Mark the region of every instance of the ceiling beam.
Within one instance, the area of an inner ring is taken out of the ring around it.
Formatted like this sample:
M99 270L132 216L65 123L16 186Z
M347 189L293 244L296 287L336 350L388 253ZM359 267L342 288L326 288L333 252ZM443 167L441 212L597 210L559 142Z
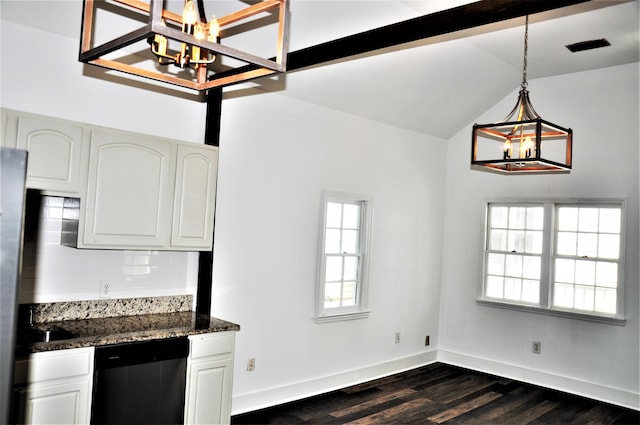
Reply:
M445 10L359 33L288 53L287 60L287 72L318 65L391 47L452 33L523 16L535 14L587 2L592 0L556 0L552 1L532 0L484 0ZM252 65L236 69L251 69Z
M287 60L287 72L299 69L399 45L426 39L519 17L548 11L589 1L590 0L557 0L551 1L529 0L484 0L430 14L341 38L289 53Z

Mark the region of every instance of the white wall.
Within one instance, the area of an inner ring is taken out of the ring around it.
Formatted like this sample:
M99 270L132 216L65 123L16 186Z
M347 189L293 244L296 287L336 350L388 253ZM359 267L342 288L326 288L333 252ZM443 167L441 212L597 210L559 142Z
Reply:
M197 143L203 143L206 112L206 104L177 96L146 89L152 87L151 83L140 83L116 73L105 76L102 69L91 65L86 65L78 61L79 43L78 39L65 37L7 21L2 19L0 47L1 47L0 102L3 107L87 123ZM36 53L24 46L39 46Z
M390 127L275 94L225 100L223 106L214 257L213 315L242 324L237 337L233 409L235 413L329 389L425 362L425 353L437 343L437 331L442 231L442 212L445 141ZM371 247L369 318L343 322L319 324L314 323L316 277L321 216L321 189L372 195L374 205ZM246 372L246 364L249 357L256 357L256 371ZM394 344L394 334L401 331L401 344ZM425 335L431 335L432 346L424 347Z
M638 206L638 146L639 134L638 63L629 65L532 81L529 86L533 105L543 118L574 129L573 169L569 175L541 176L506 176L471 171L469 167L471 123L448 142L446 191L439 359L547 385L638 408L639 379ZM514 311L478 305L475 301L480 289L482 266L484 201L489 197L573 198L598 197L628 199L626 262L626 327ZM516 91L477 119L478 123L491 122L502 117L516 103ZM542 341L542 353L538 356L531 352L532 341Z
M7 108L114 128L198 143L203 143L206 104L126 85L127 79L112 76L110 82L93 76L103 73L100 69L77 62L79 45L77 40L2 20L0 27L0 106ZM143 260L135 253L123 251L79 250L61 246L54 239L59 235L60 221L55 207L48 209L43 205L42 233L37 246L26 246L24 279L21 287L20 302L43 302L68 300L94 299L98 297L100 279L112 280L112 297L152 296L195 293L197 270L197 253L149 252L150 274L132 276L130 262ZM78 12L78 34L80 29L80 16ZM38 45L37 50L24 47Z

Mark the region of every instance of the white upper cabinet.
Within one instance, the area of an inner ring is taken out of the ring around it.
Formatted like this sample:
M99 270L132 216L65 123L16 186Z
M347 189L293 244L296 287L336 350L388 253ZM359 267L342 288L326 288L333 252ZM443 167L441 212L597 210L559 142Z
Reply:
M168 231L167 220L171 215L172 203L172 186L170 182L174 177L171 165L174 160L172 153L172 144L167 141L142 138L123 133L100 131L95 130L92 134L85 217L84 245L99 247L103 246L129 248L144 247L160 249L166 245Z
M28 150L27 187L40 190L43 194L71 198L66 200L62 229L61 243L78 248L103 249L200 251L212 249L217 175L218 147L159 138L15 111L2 109L0 133L2 146Z
M91 137L91 144L86 202L80 213L78 247L106 249L183 250L195 251L212 249L218 151L216 147L185 143L115 131L93 130Z
M213 239L213 218L215 206L218 154L217 149L204 149L199 145L182 145L177 146L177 160L171 241L171 245L175 247L192 247L211 246Z
M3 110L3 145L28 151L27 188L40 189L44 194L66 196L78 196L81 189L83 158L85 144L83 139L85 131L81 125L67 121L26 114L19 114Z

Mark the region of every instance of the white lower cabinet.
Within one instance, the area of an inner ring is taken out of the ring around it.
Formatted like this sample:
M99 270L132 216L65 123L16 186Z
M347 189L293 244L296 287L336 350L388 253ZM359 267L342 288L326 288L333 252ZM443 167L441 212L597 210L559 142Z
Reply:
M235 336L235 332L224 332L219 333L190 336L190 353L187 363L186 395L185 402L185 424L230 424L232 379L233 371L233 353Z
M90 424L94 371L94 347L35 353L25 358L16 360L12 407L12 422L16 424ZM221 332L190 336L190 353L187 359L187 372L185 390L185 424L230 424L235 332Z
M15 368L14 389L14 422L21 424L88 424L90 421L94 350L93 348L80 348L30 354L28 358L17 360Z
M25 415L21 418L19 418L18 423L36 424L79 424L88 423L86 416L86 410L83 405L84 393L86 389L86 382L68 382L66 383L52 383L51 385L37 384L33 384L27 389L19 390L19 397L23 403L21 412Z

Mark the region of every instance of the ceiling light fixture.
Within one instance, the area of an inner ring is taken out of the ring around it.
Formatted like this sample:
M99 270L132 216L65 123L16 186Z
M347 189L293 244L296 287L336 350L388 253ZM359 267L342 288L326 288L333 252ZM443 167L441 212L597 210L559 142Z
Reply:
M264 0L223 17L213 18L208 22L202 15L204 8L202 0L198 0L199 14L193 0L186 0L181 15L164 9L164 0L120 0L104 1L84 0L79 61L86 63L199 91L235 84L286 70L286 59L288 46L289 16L288 0ZM227 26L236 34L259 28L258 18L277 9L278 15L275 58L267 59L220 42L220 30ZM144 26L114 38L109 36L110 41L96 43L98 29L108 32L117 26L111 24L117 18L131 26L130 22L147 22ZM135 47L142 41L149 42L144 49ZM95 24L98 16L104 20L102 26Z
M500 122L491 124L477 124L473 125L471 167L478 170L511 174L540 173L569 173L572 165L572 130L554 124L542 119L534 109L530 101L527 86L528 16L525 21L523 78L517 102L512 111Z

